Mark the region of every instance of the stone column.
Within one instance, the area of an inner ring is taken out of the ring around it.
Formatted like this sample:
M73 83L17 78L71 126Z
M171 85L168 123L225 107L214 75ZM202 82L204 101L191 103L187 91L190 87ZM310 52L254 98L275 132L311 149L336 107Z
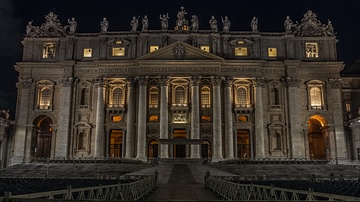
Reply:
M147 85L148 77L138 77L137 79L139 86L139 96L138 117L138 122L137 129L138 127L137 142L137 154L136 159L143 161L147 161L146 154L146 132L147 104L146 106L147 100Z
M71 121L72 115L71 111L72 107L72 95L73 87L78 81L78 80L72 77L64 77L66 78L62 78L58 81L62 86L60 101L59 105L58 128L57 132L56 137L55 157L59 157L62 158L67 157L69 156L70 148L70 144L69 146L70 141L71 129Z
M128 78L127 81L127 105L126 122L127 126L126 133L126 146L125 158L130 159L134 158L135 156L134 152L135 146L134 148L135 134L135 129L136 113L135 115L136 109L136 94L135 96L136 91L135 87L136 81L134 78Z
M225 158L228 159L233 159L234 157L234 149L233 144L234 146L233 131L233 121L232 102L232 92L231 88L232 82L232 78L228 77L225 81L224 92L225 90L225 104L225 153Z
M308 127L304 127L306 128L303 128L304 142L305 154L304 152L305 158L305 159L309 159L310 157L309 142L309 140ZM306 126L308 126L307 124Z
M190 139L200 139L200 101L199 94L200 94L199 90L199 86L201 79L201 77L190 77L191 87L191 130ZM200 144L191 144L191 153L190 158L197 159L201 158L200 157Z
M168 90L169 78L171 77L159 77L159 81L161 86L160 99L160 139L167 139L169 138L168 133L169 133L168 120ZM168 151L169 149L168 144L162 144L160 140L160 158L169 158L169 154Z
M332 106L333 111L334 123L335 131L334 129L336 152L336 157L338 160L342 160L347 159L347 155L346 142L344 133L343 120L342 111L341 92L341 88L343 84L342 79L329 79L329 84L330 82L332 89L331 87L332 100L329 100L329 104L333 105Z
M264 122L263 103L262 90L265 86L265 82L266 82L265 78L261 77L262 78L255 78L253 79L254 85L254 92L255 117L255 142L256 146L255 151L255 158L264 158L265 156L265 139Z
M255 152L254 151L255 147L253 139L254 139L254 135L252 134L254 134L253 129L249 129L250 135L249 139L250 143L250 158L253 159L254 157Z
M212 161L214 162L218 162L218 161L223 159L222 148L222 122L221 115L222 117L221 108L221 97L220 86L223 79L222 77L218 76L212 76L211 79L212 79L213 87L213 152L214 150L213 155Z
M107 84L107 79L102 77L99 77L94 79L95 86L97 89L97 95L96 116L96 121L95 136L95 140L94 157L104 157L105 133L104 123L105 119L105 88Z
M353 153L354 159L359 160L360 160L359 155L360 157L360 154L358 154L358 148L360 151L360 116L356 118L349 121L350 123L349 128L350 126L353 139L352 137L353 145Z
M299 118L300 114L300 98L299 93L300 95L299 89L301 81L300 77L286 77L284 80L285 85L287 86L287 90L288 98L287 97L288 105L288 120L289 126L290 158L305 158L304 149L304 138L302 138L302 133L303 133L300 122Z
M31 85L33 81L31 80L33 79L19 79L18 88L18 93L17 116L17 127L15 137L14 152L13 157L11 163L11 165L19 164L23 162L26 157L29 157L30 153L25 153L27 144L26 141L27 128L28 112L29 108L30 92Z
M237 160L238 156L237 141L237 129L233 129L233 142L234 154L234 158L236 158Z

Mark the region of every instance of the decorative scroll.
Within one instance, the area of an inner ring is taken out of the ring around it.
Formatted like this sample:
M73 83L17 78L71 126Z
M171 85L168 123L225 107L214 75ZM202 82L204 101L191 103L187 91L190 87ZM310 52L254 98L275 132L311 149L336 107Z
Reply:
M183 59L185 55L185 47L183 45L179 44L178 43L175 47L174 52L176 58L179 59Z
M65 77L60 79L57 81L65 87L69 87L72 86L78 82L78 79L77 78L69 77Z
M167 86L169 84L170 76L159 76L161 77L157 77L159 78L159 82L161 86Z
M96 87L105 87L103 86L107 85L108 82L106 77L96 77L98 78L94 78L93 81Z
M220 76L211 76L211 79L214 86L219 86L223 80L224 78Z
M21 84L22 88L27 88L27 89L31 87L31 85L33 82L33 80L31 79L19 79L19 83Z
M300 87L301 81L300 77L285 77L287 78L282 78L283 83L287 86L290 87Z
M145 77L137 77L136 80L137 80L139 85L142 86L146 86L148 81L148 76L143 76Z
M127 85L130 87L135 87L137 80L133 77L128 77L126 80Z
M265 87L266 85L266 78L264 77L256 77L252 78L253 83L255 87Z
M46 22L41 25L40 27L32 25L32 21L29 22L26 28L26 36L29 37L38 37L51 36L49 37L58 36L65 36L66 34L65 30L57 17L57 15L52 12L51 12L47 15L45 15Z
M344 84L345 83L341 80L343 79L329 79L329 83L330 83L333 89L340 89Z
M233 83L233 78L231 77L226 77L224 81L226 87L231 87L231 86Z

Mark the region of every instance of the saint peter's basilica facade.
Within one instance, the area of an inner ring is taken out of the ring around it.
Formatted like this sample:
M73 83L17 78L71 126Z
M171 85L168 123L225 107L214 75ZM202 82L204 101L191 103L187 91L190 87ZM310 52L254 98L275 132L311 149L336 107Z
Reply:
M131 31L108 31L106 17L101 23L101 33L77 33L75 19L68 20L69 25L62 26L55 13L49 13L41 26L33 26L30 21L23 42L23 60L15 65L19 73L15 136L12 164L27 162L34 158L120 158L146 161L153 158L165 159L210 159L214 162L233 159L256 159L260 158L345 160L350 158L349 139L344 130L343 95L341 91L344 82L339 75L344 63L337 61L336 45L337 41L330 21L323 25L311 10L304 14L300 24L295 24L287 17L284 24L285 32L258 32L256 16L251 23L251 31L232 31L227 17L219 30L215 21L210 20L209 30L198 30L197 17L187 20L185 9L181 8L175 28L168 28L166 15L161 16L162 26L160 30L147 30L147 17L139 25L138 19L133 18Z

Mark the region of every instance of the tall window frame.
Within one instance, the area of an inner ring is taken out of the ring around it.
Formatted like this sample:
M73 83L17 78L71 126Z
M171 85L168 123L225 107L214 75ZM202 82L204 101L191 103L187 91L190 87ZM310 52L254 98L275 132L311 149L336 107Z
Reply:
M158 108L159 104L159 89L156 87L151 87L149 91L149 108Z
M308 108L311 110L324 110L325 108L326 103L325 102L325 94L324 96L325 90L325 83L321 81L317 80L312 80L307 83L308 99Z
M111 103L112 107L118 108L119 107L123 107L124 103L124 89L121 87L114 87L111 92Z
M52 110L53 100L53 95L54 83L51 81L47 80L43 80L36 83L37 87L36 85L37 91L37 107L35 107L39 110Z
M211 92L209 87L208 86L204 86L203 88L202 86L201 93L201 104L202 108L210 108L211 106Z

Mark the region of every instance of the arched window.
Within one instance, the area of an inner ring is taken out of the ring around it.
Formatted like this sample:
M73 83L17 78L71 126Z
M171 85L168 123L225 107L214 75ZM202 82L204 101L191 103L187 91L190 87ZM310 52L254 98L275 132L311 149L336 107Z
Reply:
M181 87L177 87L175 90L175 104L185 104L185 88L180 86Z
M324 82L318 80L314 80L307 83L308 90L308 94L309 108L315 110L321 110L323 109L325 105L324 98Z
M89 88L82 88L81 91L81 96L80 105L89 105L89 102L90 92Z
M310 96L311 102L311 106L322 106L321 91L319 87L312 87L310 90Z
M51 104L51 91L48 87L44 87L46 88L41 89L40 94L40 108L43 109L48 109L48 108Z
M123 104L123 89L121 88L116 88L113 90L112 97L112 102L113 106L118 106Z
M247 90L243 87L239 87L237 90L237 104L241 105L241 107L246 107L247 103Z
M149 108L158 108L159 99L159 95L158 90L156 87L154 87L150 89L149 102Z
M210 103L211 105L210 98L210 89L207 87L203 87L201 91L201 102L202 108L210 108Z

